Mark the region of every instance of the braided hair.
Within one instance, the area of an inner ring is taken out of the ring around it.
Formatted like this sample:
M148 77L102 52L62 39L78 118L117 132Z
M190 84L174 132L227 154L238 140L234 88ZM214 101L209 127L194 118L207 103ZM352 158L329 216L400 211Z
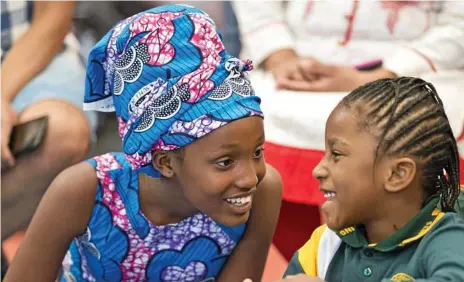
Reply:
M385 156L400 155L414 156L420 160L422 165L422 179L425 195L424 203L436 196L441 196L441 208L446 211L454 211L454 207L460 192L459 181L459 159L457 145L442 103L433 85L419 78L407 77L401 77L392 79L382 79L367 84L353 91L343 99L340 105L357 110L363 117L358 120L361 128L370 132L381 132L375 155L375 159L380 154Z

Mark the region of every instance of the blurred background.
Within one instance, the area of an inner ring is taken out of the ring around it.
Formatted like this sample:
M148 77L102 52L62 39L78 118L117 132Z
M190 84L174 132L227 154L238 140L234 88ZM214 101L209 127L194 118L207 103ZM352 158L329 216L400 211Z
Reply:
M461 151L461 163L464 156L464 26L464 2L440 1L240 1L107 1L57 2L5 1L1 0L2 78L2 143L5 118L15 111L20 121L44 114L49 114L54 143L46 144L55 150L36 153L18 160L14 168L9 169L2 163L2 262L12 258L38 202L51 181L58 173L73 163L108 152L121 151L121 142L117 132L117 123L113 113L82 113L81 108L87 58L91 48L117 22L149 8L170 3L183 3L203 9L212 17L221 31L225 47L234 56L254 59L256 70L251 77L257 94L263 96L263 108L266 114L266 160L278 169L284 181L284 195L280 218L267 263L263 281L280 278L292 254L307 240L314 229L323 222L318 210L324 198L310 172L323 156L325 122L330 112L342 97L359 85L343 84L317 89L276 88L275 79L281 76L294 78L300 75L294 66L306 57L324 63L353 68L355 75L372 74L372 80L393 74L419 76L435 84L443 100ZM42 101L53 97L54 103Z

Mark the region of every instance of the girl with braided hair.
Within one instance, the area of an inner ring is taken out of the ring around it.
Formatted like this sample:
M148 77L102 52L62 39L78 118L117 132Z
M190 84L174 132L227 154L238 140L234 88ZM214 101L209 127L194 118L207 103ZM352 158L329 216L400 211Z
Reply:
M411 77L400 77L375 81L358 88L345 97L332 112L326 124L326 149L324 157L313 171L314 178L318 179L326 200L322 207L327 224L316 229L307 243L295 253L286 272L286 281L462 281L464 277L464 245L460 243L464 237L464 221L456 212L456 202L460 193L459 180L459 163L456 143L441 101L433 85L420 79Z

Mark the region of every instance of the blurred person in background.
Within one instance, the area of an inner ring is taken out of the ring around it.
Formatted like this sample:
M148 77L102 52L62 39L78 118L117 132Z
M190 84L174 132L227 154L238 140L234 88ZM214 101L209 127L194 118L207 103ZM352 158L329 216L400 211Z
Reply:
M6 239L15 232L27 226L44 192L56 175L64 169L80 161L85 157L96 122L95 113L85 113L81 110L84 94L85 70L78 56L78 44L70 33L74 2L14 1L1 1L1 81L1 124L1 149L2 171L1 179L2 239ZM48 127L43 142L37 150L18 158L14 157L8 146L13 126L44 116L48 116Z
M242 55L253 60L260 70L251 76L254 86L263 99L263 108L267 115L265 122L267 141L266 160L279 171L285 184L283 195L284 200L274 242L287 258L301 245L319 223L318 206L324 201L323 194L318 191L317 181L311 177L311 172L323 155L324 143L324 124L334 106L350 91L366 83L382 78L401 76L417 76L432 82L440 92L452 126L458 140L464 140L464 109L464 96L462 92L464 85L464 2L410 1L346 1L338 2L312 1L254 1L248 2L234 1L233 4L241 32ZM315 215L302 221L298 214Z

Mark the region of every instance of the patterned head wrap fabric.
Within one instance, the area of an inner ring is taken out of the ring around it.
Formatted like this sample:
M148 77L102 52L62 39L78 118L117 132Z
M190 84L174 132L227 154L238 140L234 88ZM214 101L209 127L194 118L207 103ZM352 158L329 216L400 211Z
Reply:
M160 175L150 166L152 151L157 149L174 150L186 145L234 120L254 115L263 116L260 107L260 99L255 95L245 72L252 69L251 61L242 61L229 55L225 49L215 25L211 18L201 10L183 5L169 5L151 9L133 16L119 23L101 39L91 51L87 68L86 92L84 110L115 111L119 122L119 133L123 142L123 150L133 169L138 169L144 166L152 177Z

